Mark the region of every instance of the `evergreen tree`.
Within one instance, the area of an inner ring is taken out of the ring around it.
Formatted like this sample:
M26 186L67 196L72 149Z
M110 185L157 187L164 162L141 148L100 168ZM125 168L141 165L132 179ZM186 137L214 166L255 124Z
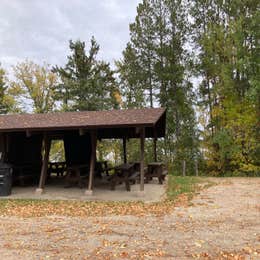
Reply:
M149 94L144 105L152 107L157 106L162 106L167 108L167 130L165 142L159 142L160 151L159 156L165 160L175 164L175 169L180 173L181 160L192 162L198 152L195 117L193 105L193 92L192 85L187 79L187 72L184 67L188 62L189 57L188 53L185 49L187 29L187 17L186 8L180 0L173 1L167 0L144 0L137 8L137 15L134 23L130 25L130 32L131 40L127 47L123 53L123 66L118 66L120 78L124 78L128 84L131 79L132 89L131 94L142 98L141 93ZM128 106L132 106L131 105L128 98ZM190 163L190 168L193 168Z
M144 91L142 83L142 69L138 61L137 52L136 54L136 49L133 48L131 43L128 43L126 48L123 52L123 59L116 62L116 64L119 74L119 83L121 87L121 92L124 98L124 107L129 108L139 108L144 106L145 102Z
M150 0L145 0L137 6L137 15L134 23L130 24L130 34L131 42L133 45L137 54L140 72L139 75L139 79L142 85L142 88L146 96L146 100L149 104L150 107L154 107L154 102L156 101L155 96L156 91L154 83L154 70L155 54L154 43L156 39L153 15L153 7Z
M97 60L97 55L99 50L99 46L93 37L91 40L91 45L88 53L86 53L85 46L85 42L77 41L76 42L70 41L69 46L72 54L68 56L68 61L64 68L57 66L52 70L60 75L61 83L58 87L57 96L62 102L63 110L101 110L114 108L118 108L118 92L113 74L108 63Z

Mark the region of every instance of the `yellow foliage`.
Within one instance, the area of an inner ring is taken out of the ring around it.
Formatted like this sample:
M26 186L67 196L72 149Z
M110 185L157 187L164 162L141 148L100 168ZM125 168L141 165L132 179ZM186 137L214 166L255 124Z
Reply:
M119 90L115 91L114 90L113 95L117 103L120 105L122 104L122 97L119 91L117 91Z

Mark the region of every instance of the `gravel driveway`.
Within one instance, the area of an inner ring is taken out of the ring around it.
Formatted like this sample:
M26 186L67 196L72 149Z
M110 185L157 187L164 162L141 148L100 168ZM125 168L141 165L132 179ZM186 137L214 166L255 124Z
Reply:
M260 178L228 178L214 180L219 184L202 191L194 197L189 206L180 206L175 208L171 214L157 217L148 214L140 217L128 215L117 216L85 217L51 216L44 217L24 218L13 216L0 217L0 251L1 259L190 259L194 258L205 259L260 259Z

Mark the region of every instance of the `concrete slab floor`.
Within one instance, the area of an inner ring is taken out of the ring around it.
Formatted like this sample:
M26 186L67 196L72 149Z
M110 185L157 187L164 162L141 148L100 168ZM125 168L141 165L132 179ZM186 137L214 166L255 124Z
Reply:
M144 186L144 192L140 192L140 184L131 185L131 192L126 191L124 183L116 186L116 190L112 191L110 190L110 186L106 183L95 183L94 186L92 195L86 195L87 184L86 189L77 187L64 188L64 184L61 182L52 183L46 185L42 194L35 192L38 186L32 186L20 187L16 186L12 188L12 194L7 197L0 197L0 198L17 199L36 199L59 200L71 200L94 201L141 201L149 203L150 202L158 202L164 199L166 194L166 185L164 184L162 185L158 184L158 180L153 180Z

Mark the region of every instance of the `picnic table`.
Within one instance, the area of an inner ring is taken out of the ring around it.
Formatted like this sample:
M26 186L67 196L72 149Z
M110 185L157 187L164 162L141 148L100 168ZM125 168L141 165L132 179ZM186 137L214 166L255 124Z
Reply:
M106 176L109 176L109 171L114 168L109 168L108 165L108 161L97 161L95 167L95 172L97 176L102 178L102 174L105 173Z
M148 183L153 177L157 177L158 179L160 184L162 184L164 179L168 172L167 171L165 168L164 164L161 162L150 162L152 163L148 163L148 167L147 171L145 175L145 182Z
M68 166L66 170L67 172L65 179L66 183L66 188L70 187L73 185L77 185L81 188L83 187L87 177L89 173L89 165L87 164L74 164L76 165L72 165ZM108 165L107 161L97 161L95 165L95 175L98 177L102 177L102 173L105 173L108 177L109 173L109 170L111 170L111 168L108 168Z
M66 170L66 162L49 162L48 165L48 176L49 176L53 173L55 173L58 178L60 176L63 177Z
M88 171L88 167L90 167L86 164L79 164L75 165L71 165L67 167L67 173L65 177L65 181L66 183L65 187L68 188L72 186L74 183L74 185L78 185L81 188L83 188L84 182L83 180L87 177ZM87 174L82 175L82 171L83 169L86 173Z
M131 180L134 180L138 175L140 173L135 170L135 164L133 163L125 163L118 166L114 167L115 173L111 176L109 180L111 183L111 190L115 190L115 186L118 184L125 183L126 189L128 191L130 191L130 184Z

